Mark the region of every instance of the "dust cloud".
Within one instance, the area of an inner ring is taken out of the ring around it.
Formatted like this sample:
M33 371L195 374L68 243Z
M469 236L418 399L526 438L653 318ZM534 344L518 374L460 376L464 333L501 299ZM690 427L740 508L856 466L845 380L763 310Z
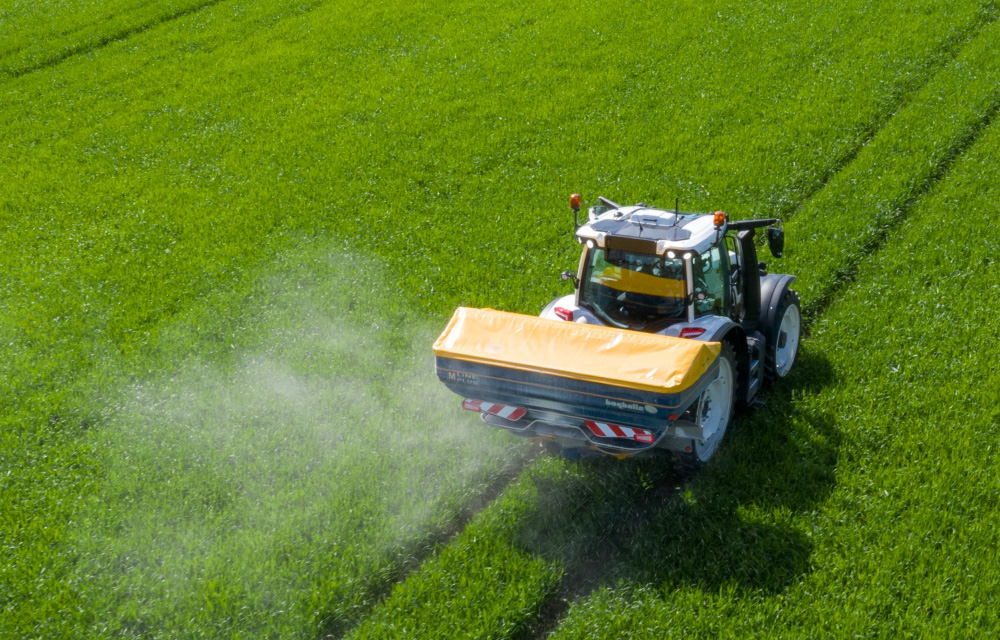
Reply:
M232 323L211 310L184 319L164 334L164 339L194 345L174 369L128 386L124 403L111 409L92 443L106 473L78 519L77 545L81 557L73 580L90 610L107 612L105 623L122 629L167 628L208 608L240 629L274 628L276 615L293 628L315 624L318 618L344 618L350 609L362 606L430 548L487 486L523 461L526 448L484 426L435 378L430 346L444 322L417 319L398 298L387 294L377 268L358 275L354 258L314 249L300 260L285 257L252 298L267 302L257 309L235 313ZM225 357L215 357L219 335L232 335L233 323L244 329Z

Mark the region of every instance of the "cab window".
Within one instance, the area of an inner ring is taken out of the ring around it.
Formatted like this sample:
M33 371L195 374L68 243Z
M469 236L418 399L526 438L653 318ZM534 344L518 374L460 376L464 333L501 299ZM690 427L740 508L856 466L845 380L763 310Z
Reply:
M614 326L639 330L644 330L654 323L671 318L682 318L685 310L685 287L683 262L679 259L666 259L657 255L649 255L596 247L588 250L580 294L581 301L606 322Z
M729 293L729 266L728 253L723 246L716 246L695 257L693 263L695 311L699 315L711 314L720 315L725 315L730 303L728 299Z

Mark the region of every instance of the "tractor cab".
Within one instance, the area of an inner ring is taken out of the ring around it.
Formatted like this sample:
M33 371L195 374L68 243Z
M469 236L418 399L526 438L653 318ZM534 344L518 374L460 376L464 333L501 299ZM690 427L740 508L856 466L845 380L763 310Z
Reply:
M590 208L588 224L577 226L577 238L584 246L577 277L577 306L588 311L605 325L641 331L658 332L676 323L691 322L702 316L728 317L748 327L755 326L760 314L760 278L762 266L757 260L753 239L755 228L781 222L774 220L731 222L723 211L712 215L671 212L639 205L623 207L602 198L602 206Z

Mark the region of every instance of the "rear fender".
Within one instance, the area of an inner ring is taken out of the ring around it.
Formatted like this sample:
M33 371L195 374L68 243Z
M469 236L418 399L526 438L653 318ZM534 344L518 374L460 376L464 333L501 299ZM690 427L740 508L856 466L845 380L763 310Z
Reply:
M759 330L769 341L773 339L770 329L775 326L778 307L785 293L796 279L796 276L783 274L769 274L761 277L761 310L760 319L758 324Z
M693 338L699 340L708 342L717 340L712 337L720 332L724 333L730 328L736 324L724 316L708 315L696 318L694 322L683 321L672 324L657 333L661 335L676 337L680 337L682 330L686 328L694 328L705 329L704 333L700 336Z
M739 324L724 316L709 316L698 317L693 323L682 322L672 325L659 333L663 335L679 337L683 328L702 328L706 331L698 336L687 338L707 342L730 342L737 360L737 400L742 407L749 402L748 394L750 383L750 358L748 349L746 332Z

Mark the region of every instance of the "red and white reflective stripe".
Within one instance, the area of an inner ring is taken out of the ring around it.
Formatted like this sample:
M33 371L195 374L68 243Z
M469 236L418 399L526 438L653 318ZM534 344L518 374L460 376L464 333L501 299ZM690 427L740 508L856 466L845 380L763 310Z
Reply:
M525 409L513 406L466 399L463 402L463 409L488 413L510 420L518 420L528 412Z
M654 443L654 434L650 431L644 429L632 427L625 427L613 424L590 421L585 421L585 424L596 437L608 437L629 438L639 442L648 443Z

